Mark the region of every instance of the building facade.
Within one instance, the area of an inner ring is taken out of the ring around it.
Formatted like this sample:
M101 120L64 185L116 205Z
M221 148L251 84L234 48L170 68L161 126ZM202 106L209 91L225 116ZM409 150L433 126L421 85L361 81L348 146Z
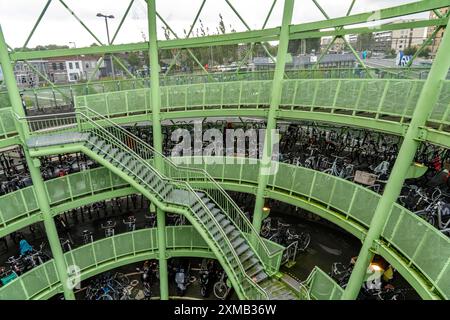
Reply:
M392 30L392 44L391 48L397 52L402 51L407 48L412 47L418 47L423 44L427 37L427 27L421 28L408 29L396 30ZM393 23L398 23L413 22L418 20L398 20Z
M442 36L443 38L444 29L441 29L436 35L431 44L429 47L430 51L430 54L433 58L436 54L437 50L441 42ZM427 36L430 37L432 34L436 29L437 28L433 26L428 28ZM441 14L442 15L447 15L450 9L448 7L446 8L442 8L439 10ZM431 11L430 15L430 19L435 19L439 18L436 14L435 12Z

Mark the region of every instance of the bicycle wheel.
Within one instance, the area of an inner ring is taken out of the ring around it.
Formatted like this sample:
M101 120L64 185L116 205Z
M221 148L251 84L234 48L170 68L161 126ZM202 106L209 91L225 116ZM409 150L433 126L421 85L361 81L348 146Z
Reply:
M214 289L213 287L214 294L218 299L223 300L225 299L228 289L228 288L224 282L218 282L214 284Z
M128 276L122 273L116 273L115 277L114 278L123 286L128 286L130 284L130 280L129 280Z
M311 238L309 233L303 233L303 231L300 235L299 239L299 243L298 250L303 251L305 251L308 247L310 243Z

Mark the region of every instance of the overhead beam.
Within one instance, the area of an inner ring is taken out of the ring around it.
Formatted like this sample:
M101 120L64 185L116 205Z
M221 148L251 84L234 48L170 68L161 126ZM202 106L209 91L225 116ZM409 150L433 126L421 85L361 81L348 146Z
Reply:
M216 35L205 37L200 37L185 39L178 39L162 40L158 41L158 48L163 49L190 48L218 45L228 45L241 43L264 42L278 40L280 33L280 27L262 30L258 30L232 33L223 35ZM290 40L298 39L315 38L325 36L344 35L354 33L370 33L374 31L373 28L363 27L358 27L349 29L317 31L317 30L349 25L366 23L373 13L364 13L323 21L294 25L290 25ZM78 55L85 54L85 55L123 52L144 51L148 50L148 43L143 42L117 45L110 45L80 48L37 51L21 52L17 52L10 54L11 60L27 60ZM435 9L450 6L450 0L428 0L380 10L380 19L388 19ZM445 19L439 19L393 24L386 24L377 28L377 31L383 31L446 25Z

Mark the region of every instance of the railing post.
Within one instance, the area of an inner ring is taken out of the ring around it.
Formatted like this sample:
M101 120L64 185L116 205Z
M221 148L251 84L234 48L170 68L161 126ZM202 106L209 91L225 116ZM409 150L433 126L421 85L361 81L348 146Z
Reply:
M370 227L359 254L349 281L342 297L343 300L356 299L367 271L367 269L374 255L371 249L375 241L379 239L381 235L392 206L396 201L399 196L410 166L413 161L417 148L421 142L417 140L420 132L420 127L424 126L433 108L436 104L439 96L439 90L441 81L445 80L450 66L450 57L447 52L450 52L450 32L447 30L444 34L435 59L427 79L423 87L402 145L383 194L374 213Z
M276 128L276 114L280 105L281 99L286 58L288 52L289 36L289 26L292 19L294 3L295 0L285 0L284 4L283 19L280 34L276 64L272 85L272 94L266 129L264 147L262 159L260 163L258 179L258 184L253 219L253 227L259 235L262 221L264 201L264 194L269 178L269 173L274 174L271 172L272 160L272 133Z
M72 290L69 286L69 281L67 269L57 230L52 216L45 186L39 168L39 159L31 159L27 146L23 145L24 154L33 184L38 205L42 215L47 237L55 263L57 272L63 288L65 300L74 300L75 298ZM24 117L25 113L9 57L6 43L0 26L0 65L1 63L5 83L7 88L13 111L20 117ZM24 143L29 135L28 127L26 121L21 123L16 119L14 119L19 136Z

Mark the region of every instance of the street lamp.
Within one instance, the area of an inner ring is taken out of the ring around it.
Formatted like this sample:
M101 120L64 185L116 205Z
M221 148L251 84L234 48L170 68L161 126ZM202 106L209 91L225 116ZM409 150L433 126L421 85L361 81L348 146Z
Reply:
M97 13L96 17L104 18L105 20L107 36L108 41L108 45L111 45L110 37L109 32L108 19L114 19L114 16L112 15L105 15L101 13ZM112 73L113 79L115 79L115 73L114 66L112 58L112 54L110 54L110 61Z

